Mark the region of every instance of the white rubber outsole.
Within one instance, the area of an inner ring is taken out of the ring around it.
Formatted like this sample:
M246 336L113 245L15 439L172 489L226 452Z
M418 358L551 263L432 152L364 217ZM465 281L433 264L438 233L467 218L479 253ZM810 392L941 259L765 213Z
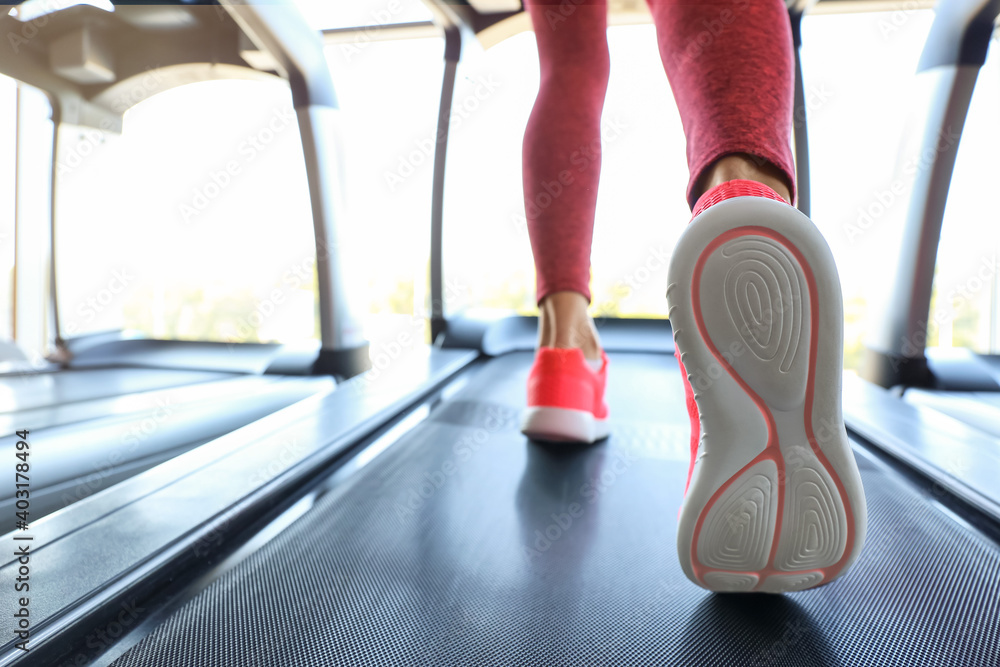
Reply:
M608 421L597 419L588 411L553 407L529 407L522 414L521 433L534 440L553 442L569 442L592 443L607 437L610 432Z
M841 408L843 319L840 285L833 257L822 235L805 215L783 203L758 197L739 197L720 202L705 211L685 230L673 254L669 271L667 297L674 339L693 388L701 422L701 438L690 485L679 518L677 545L683 571L695 584L717 592L761 591L774 593L802 590L831 582L847 570L860 553L866 529L866 507L860 476L845 432Z

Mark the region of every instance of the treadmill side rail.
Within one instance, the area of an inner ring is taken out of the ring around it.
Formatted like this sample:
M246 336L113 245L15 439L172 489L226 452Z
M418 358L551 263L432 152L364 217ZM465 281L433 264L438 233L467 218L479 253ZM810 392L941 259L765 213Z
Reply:
M995 481L1000 478L1000 440L937 411L902 400L889 391L846 373L844 379L844 417L849 431L854 431L886 453L933 481L935 492L949 493L1000 521L1000 488Z
M106 493L123 495L115 508L108 507L111 495L99 499L108 510L96 518L88 510L88 499L32 524L32 531L47 536L32 547L31 574L49 583L32 594L32 660L52 664L69 641L78 641L102 619L117 611L120 600L145 595L164 585L163 573L193 572L204 566L241 531L293 496L297 490L329 468L338 457L457 374L479 356L473 351L432 350L427 354L398 359L390 368L356 377L324 395L310 397L219 438L136 477L131 481L156 490L138 499L130 489L109 489ZM8 638L0 651L0 666L24 657L14 645L16 619L10 615L0 622L0 630ZM17 577L18 562L8 555L0 576ZM11 586L0 592L0 602L15 608L17 593ZM58 530L49 530L49 524L58 524Z

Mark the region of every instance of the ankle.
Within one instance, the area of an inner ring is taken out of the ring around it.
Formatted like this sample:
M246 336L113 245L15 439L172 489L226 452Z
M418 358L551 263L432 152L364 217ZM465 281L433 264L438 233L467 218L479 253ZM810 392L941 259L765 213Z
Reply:
M601 357L601 350L600 343L593 337L577 336L579 337L566 337L558 338L548 343L541 343L542 347L569 349L577 348L581 350L587 360L599 360Z
M539 304L539 345L543 347L568 348L580 348L587 359L599 359L601 351L599 338L592 320L586 311L588 303L584 296L576 292L563 291L547 295Z
M694 191L695 199L715 187L731 180L751 180L764 184L773 190L787 202L791 203L791 185L786 174L774 164L761 158L747 154L738 153L723 156L704 171Z

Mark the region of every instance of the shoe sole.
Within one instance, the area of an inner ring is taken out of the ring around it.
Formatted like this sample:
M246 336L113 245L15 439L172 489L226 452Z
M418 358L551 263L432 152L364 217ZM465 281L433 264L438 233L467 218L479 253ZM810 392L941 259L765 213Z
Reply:
M571 442L592 443L607 437L610 431L608 421L595 418L591 413L581 410L553 407L528 407L522 415L521 432L531 439L549 442Z
M809 218L784 203L757 197L738 197L713 205L685 230L673 254L669 271L667 298L675 343L693 388L702 430L698 454L679 519L678 552L684 573L697 585L716 592L784 592L802 590L829 583L845 572L859 555L866 528L866 506L861 480L844 427L841 408L843 321L840 283L830 248Z

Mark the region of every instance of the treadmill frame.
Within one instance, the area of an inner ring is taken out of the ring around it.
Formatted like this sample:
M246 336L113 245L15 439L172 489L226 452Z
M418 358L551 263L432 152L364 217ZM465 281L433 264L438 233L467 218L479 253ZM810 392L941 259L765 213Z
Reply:
M312 208L319 292L321 346L309 371L346 378L370 369L369 346L363 337L344 266L345 251L340 239L345 216L343 208L342 153L335 148L340 144L339 113L321 36L312 30L291 0L271 0L266 3L248 3L237 0L220 0L221 6L193 6L179 1L172 4L174 27L165 37L155 20L149 29L88 5L72 6L31 21L32 40L5 40L6 50L0 52L0 72L43 91L50 101L53 122L49 177L46 182L48 235L46 241L48 318L52 325L53 361L68 364L73 360L73 345L64 338L59 322L55 244L57 226L55 196L58 186L58 158L60 125L67 123L120 133L124 111L142 100L171 87L197 81L224 78L270 78L276 75L289 81L303 146ZM111 53L128 50L128 57L116 58L116 79L108 84L82 83L50 70L48 42L72 30L89 30L90 39ZM19 36L25 24L6 14L0 14L0 26L7 35ZM151 83L144 80L151 68L164 74ZM136 53L131 49L136 41L143 41L147 50ZM136 2L115 2L119 12ZM276 73L257 70L247 63L251 61ZM28 224L18 215L18 225ZM141 95L123 93L141 90Z
M383 433L396 418L454 379L475 361L479 351L494 355L521 348L535 321L519 317L490 325L461 320L445 321L442 285L441 241L444 164L448 134L439 137L435 159L435 216L432 220L432 257L437 246L437 264L432 263L431 286L437 274L437 343L425 365L399 371L399 381L372 385L370 376L356 377L331 394L306 400L212 442L211 448L194 451L172 463L147 472L143 480L158 488L147 502L172 515L185 494L172 494L169 487L192 482L196 473L219 481L209 494L197 495L198 504L182 506L197 514L180 534L168 535L163 526L135 520L141 512L119 527L110 517L118 512L127 517L132 500L113 507L113 493L101 499L109 504L104 533L80 518L88 506L71 507L37 526L52 548L33 555L42 571L58 572L66 554L96 553L109 535L146 536L152 541L144 551L113 563L93 559L73 574L89 580L87 591L65 588L38 602L50 613L40 618L32 660L57 653L64 639L86 631L102 619L114 617L124 596L146 594L164 585L160 574L167 568L192 565L200 559L207 566L236 547L219 536L249 532L282 511L308 485L337 465L360 445ZM955 424L937 419L933 447L921 462L909 453L906 464L928 480L937 479L949 496L996 518L999 499L987 485L1000 474L1000 460L995 456L977 459L978 473L972 481L954 475L943 477L942 457L958 448L978 458L994 442L975 438ZM282 433L312 420L330 425L302 456L279 467L280 472L265 482L251 487L224 483L230 454L247 466L266 465L274 459ZM470 30L459 23L460 12L453 7L450 26L445 27L446 56L457 66L463 34ZM904 423L919 424L929 412L888 399L883 406ZM241 17L265 49L271 35L254 21L268 21L261 13ZM302 109L328 119L329 104L310 103L307 92ZM440 109L450 104L455 71L452 67L450 85L447 66ZM9 643L0 654L0 664L9 664L23 657ZM863 423L857 432L870 437L884 437L876 425ZM660 337L669 325L659 320L641 326ZM608 332L619 326L626 337L633 324L607 322ZM894 446L906 446L906 439L895 433ZM314 128L308 131L314 139L325 131ZM320 201L326 212L335 204Z
M914 114L919 136L904 138L903 145L917 144L919 156L933 155L930 166L918 172L911 194L895 276L882 320L870 333L860 374L866 379L884 387L899 385L925 387L935 386L935 375L925 352L928 330L931 293L942 224L953 171L969 106L980 70L984 63L1000 9L1000 0L941 0L935 7L935 18L918 66L917 79L929 92L930 108L915 108Z

